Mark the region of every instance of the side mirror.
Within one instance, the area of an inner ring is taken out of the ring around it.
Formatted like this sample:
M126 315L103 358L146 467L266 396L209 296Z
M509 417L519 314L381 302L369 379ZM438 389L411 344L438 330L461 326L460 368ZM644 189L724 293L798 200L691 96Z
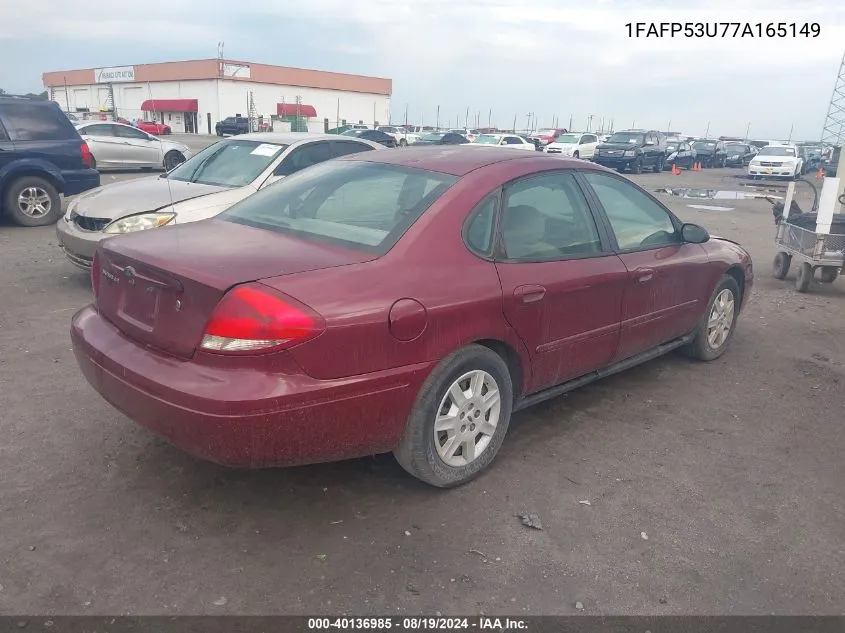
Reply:
M683 241L687 243L700 244L707 242L710 238L708 231L702 227L698 225L690 223L684 223L681 229L681 234Z

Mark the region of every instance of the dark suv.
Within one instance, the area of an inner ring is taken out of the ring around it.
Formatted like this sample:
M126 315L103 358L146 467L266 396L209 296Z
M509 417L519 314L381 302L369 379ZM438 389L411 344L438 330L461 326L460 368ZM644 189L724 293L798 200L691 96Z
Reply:
M228 117L216 124L215 128L217 136L230 135L236 135L249 133L250 131L249 119L241 116L235 116L233 117Z
M650 168L655 172L662 172L666 158L666 137L661 132L650 130L627 130L614 133L607 141L596 146L593 161L604 166L615 168L621 171L627 169L636 174L641 173L643 169Z
M0 96L0 212L7 214L14 223L24 226L41 226L55 223L61 216L61 194L72 196L100 185L99 173L93 168L90 150L69 119L54 102L20 97Z

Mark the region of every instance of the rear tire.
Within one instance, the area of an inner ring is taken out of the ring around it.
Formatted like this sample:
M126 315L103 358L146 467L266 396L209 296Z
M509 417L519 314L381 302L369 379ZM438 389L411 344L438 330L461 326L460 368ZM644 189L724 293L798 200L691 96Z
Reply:
M795 283L796 290L801 293L804 293L808 291L814 275L814 268L807 262L801 264Z
M785 278L789 271L791 263L791 255L784 252L778 252L773 263L773 273L775 278L781 280Z
M4 200L4 209L14 223L21 226L32 227L55 224L62 215L61 201L58 191L50 182L43 178L35 176L25 176L13 181L8 187Z
M820 280L824 283L832 283L838 278L839 272L839 268L828 266L822 268L820 275Z
M464 484L476 477L493 461L507 433L513 405L513 387L509 369L502 358L487 347L473 344L458 350L442 360L423 384L410 414L405 432L394 452L397 461L408 473L435 487L448 488ZM481 452L467 463L461 463L469 446ZM476 377L476 388L467 397L464 385ZM498 392L498 402L490 408L485 396L491 399L494 387ZM477 424L478 429L485 427L491 431L489 435L480 430L473 436ZM453 464L445 462L444 453L449 457ZM457 392L463 399L451 395ZM437 420L439 431L434 429Z
M694 339L679 350L688 357L703 361L711 361L720 357L726 350L734 334L741 301L740 291L735 278L725 274L717 285L707 305L707 309L696 327Z
M630 169L632 174L642 174L642 158L637 158L632 164Z

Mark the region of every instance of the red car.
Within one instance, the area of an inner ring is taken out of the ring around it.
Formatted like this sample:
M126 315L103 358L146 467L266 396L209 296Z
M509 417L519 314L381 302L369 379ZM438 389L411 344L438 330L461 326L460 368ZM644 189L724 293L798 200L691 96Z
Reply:
M567 133L566 128L546 128L548 129L543 129L531 134L529 138L538 142L541 146L545 146L555 141L563 134Z
M137 128L149 134L158 136L163 135L168 135L172 133L170 126L159 122L139 121L136 124Z
M117 237L101 242L92 269L95 302L73 315L71 335L77 361L90 384L109 402L132 419L194 455L229 466L264 467L328 461L393 451L404 469L434 486L447 487L467 482L493 460L505 436L512 412L678 348L701 360L712 360L724 353L754 282L750 255L733 241L710 237L704 228L681 222L656 199L621 175L591 163L505 149L458 146L417 148L404 152L367 152L317 164L247 198L213 219Z

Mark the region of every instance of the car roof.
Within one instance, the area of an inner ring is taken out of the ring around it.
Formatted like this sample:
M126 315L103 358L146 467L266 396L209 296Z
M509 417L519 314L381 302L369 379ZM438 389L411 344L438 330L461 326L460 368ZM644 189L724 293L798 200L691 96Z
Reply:
M356 160L416 168L443 173L461 177L479 168L498 163L516 160L536 160L540 164L554 165L563 168L585 168L584 162L576 159L568 160L555 155L549 155L537 152L524 152L502 147L490 147L482 150L464 145L458 146L439 146L409 147L404 149L373 153L369 152L351 155L334 160ZM603 169L595 165L587 165L599 169Z

